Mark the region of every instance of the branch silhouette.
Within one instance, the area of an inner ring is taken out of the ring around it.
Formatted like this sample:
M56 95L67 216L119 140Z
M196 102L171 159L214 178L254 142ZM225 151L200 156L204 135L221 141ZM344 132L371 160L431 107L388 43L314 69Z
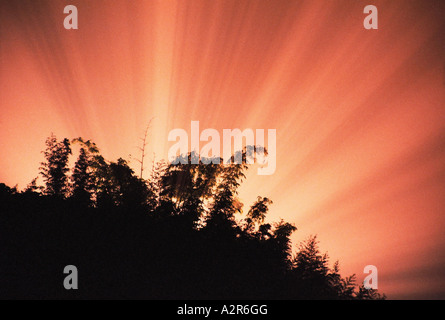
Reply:
M357 286L354 276L343 278L339 273L338 262L330 269L327 255L320 254L315 236L302 243L293 256L290 237L297 227L283 220L273 223L266 222L271 199L259 196L242 219L237 220L237 214L242 214L242 205L237 196L238 188L246 177L245 173L248 167L245 161L251 149L247 148L240 152L243 163L215 164L205 159L197 164L175 165L160 161L154 165L151 176L146 180L137 176L124 159L109 161L104 158L95 144L82 138L57 140L52 134L46 141L45 160L41 168L44 185L38 186L35 178L23 192L0 183L0 280L0 298L114 299L119 298L160 299L383 299L384 295ZM81 275L79 285L83 290L65 290L61 284L61 270L69 264L76 265ZM77 144L81 147L73 168L68 169L68 159L71 154L71 144ZM196 154L181 155L190 159Z

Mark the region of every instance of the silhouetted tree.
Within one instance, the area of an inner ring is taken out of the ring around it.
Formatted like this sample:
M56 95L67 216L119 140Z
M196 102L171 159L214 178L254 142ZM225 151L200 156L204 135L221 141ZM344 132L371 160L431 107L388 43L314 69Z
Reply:
M140 163L140 178L143 179L144 163L144 161L146 153L146 147L148 144L147 140L148 134L148 130L150 127L153 117L148 123L145 129L143 137L139 139L142 141L141 147L139 147L139 149L141 152L141 159L139 160L140 159L136 160Z
M191 153L187 155L190 164L170 164L166 166L159 181L159 188L160 200L164 205L168 203L173 209L172 214L181 216L188 220L190 224L195 227L199 220L207 213L207 209L214 200L216 184L223 171L223 167L215 164L205 164L201 161L196 164L191 164L191 160L195 154Z
M68 193L68 157L71 153L69 140L58 141L53 134L46 141L45 161L41 169L46 186L41 194L35 178L23 193L0 183L0 298L82 298L208 299L380 299L385 297L373 290L367 290L362 286L357 289L354 275L344 278L340 275L338 261L330 268L327 254L320 254L316 237L312 237L301 244L293 257L292 252L291 236L297 227L283 220L275 223L265 221L272 201L259 195L244 217L237 221L237 213L242 214L242 205L237 196L239 187L246 175L247 161L258 147L247 147L233 156L230 163L216 164L203 157L195 165L190 162L199 156L193 153L180 156L188 158L189 164L168 164L161 161L154 167L149 181L139 178L125 160L107 161L94 143L78 137L70 143L82 146L70 177L72 183L71 198L64 198ZM60 284L60 267L72 262L82 270L82 290L65 290Z
M17 191L18 190L14 187L12 188L3 183L0 183L0 195L6 198L10 195L15 194Z
M214 200L210 211L206 220L206 228L216 228L216 230L229 230L235 225L234 217L235 213L240 212L240 208L237 205L237 201L236 197L238 193L238 188L245 177L245 171L248 167L245 160L246 154L245 150L243 151L238 151L232 159L233 160L235 156L243 158L243 161L239 163L234 163L222 165L220 169L220 173L218 179L216 179L217 183L214 193Z
M331 269L329 266L329 259L327 254L321 254L319 250L317 237L313 236L301 243L299 248L295 256L292 260L292 268L289 275L297 286L293 288L292 297L300 299L366 299L366 297L372 297L369 299L375 299L386 298L376 293L361 289L356 293L356 276L352 275L348 277L342 278L339 272L339 264L337 260Z
M72 198L79 204L83 206L89 206L91 202L92 178L90 170L90 160L87 153L84 148L80 148L79 155L77 160L74 166L74 169L71 177L72 183Z
M116 205L121 205L129 207L140 207L145 205L147 201L148 193L149 192L145 181L135 176L134 171L129 167L127 162L120 157L117 162L111 162L108 167L109 169L109 178L111 193L111 195Z
M56 135L52 134L46 139L46 149L43 153L46 161L41 163L40 171L43 177L46 187L44 191L46 195L52 195L60 197L65 197L68 190L68 179L66 174L69 170L68 165L69 155L72 153L69 140L65 138L63 141L57 141Z
M42 187L37 185L37 181L38 177L36 177L27 185L24 191L26 193L33 193L33 192L37 193L42 191L43 189Z
M157 208L158 208L161 202L161 193L163 190L163 179L165 175L168 165L165 161L159 161L155 164L153 159L152 171L150 178L147 182L148 188L150 191L151 197L149 197L147 203L149 210L153 212Z
M262 197L258 196L256 202L252 205L247 214L245 221L246 223L245 230L249 232L253 232L254 225L258 225L258 227L261 227L263 223L267 213L269 209L268 206L274 202L266 197ZM265 232L264 226L261 230L260 234L264 235L264 230ZM268 230L271 228L269 224Z
M375 289L366 289L363 284L359 286L359 289L357 293L354 292L353 295L355 295L356 298L360 300L384 300L387 298L385 294L381 294Z

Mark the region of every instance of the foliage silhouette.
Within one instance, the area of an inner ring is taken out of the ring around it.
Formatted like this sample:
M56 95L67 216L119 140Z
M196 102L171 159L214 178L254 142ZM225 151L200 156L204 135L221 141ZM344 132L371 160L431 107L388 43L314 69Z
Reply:
M90 161L88 156L84 148L80 148L78 160L76 161L73 172L71 177L72 183L72 197L75 201L81 205L88 206L90 205L91 197L91 190L93 190L92 177L89 171Z
M35 178L23 192L0 183L0 298L75 299L353 299L375 299L386 298L375 292L356 286L354 276L342 278L339 273L338 261L331 270L328 265L328 256L320 254L316 237L309 238L292 256L290 236L297 228L284 220L275 223L265 223L271 199L259 196L244 218L237 220L235 215L242 212L237 192L248 167L245 160L253 148L246 148L237 155L243 159L242 163L215 164L209 159L202 159L196 164L169 164L158 161L148 181L138 177L123 158L115 162L105 160L94 143L80 139L58 141L52 134L46 141L45 159L41 171L46 187L37 186ZM63 268L71 263L79 269L79 290L65 290L63 286ZM70 177L67 166L72 144L79 144L81 148ZM191 160L196 154L183 155Z
M60 197L65 197L67 192L67 177L66 173L69 171L68 166L68 162L69 156L72 152L70 147L70 143L68 139L58 142L55 135L51 133L51 136L47 138L46 143L47 149L43 152L45 157L46 161L41 163L41 173L47 186L44 190L45 194Z

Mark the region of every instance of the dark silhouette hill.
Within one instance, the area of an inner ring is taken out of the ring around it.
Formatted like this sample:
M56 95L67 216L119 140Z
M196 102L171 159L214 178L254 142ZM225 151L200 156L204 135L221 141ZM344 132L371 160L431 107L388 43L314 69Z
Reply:
M45 186L38 186L35 178L23 192L0 183L0 299L19 299L380 299L385 297L372 290L367 290L356 284L354 276L343 278L339 273L338 262L330 269L327 256L319 252L317 238L313 237L302 243L296 253L292 254L290 237L297 227L284 221L264 223L271 200L260 196L240 221L234 217L242 210L237 197L237 190L245 175L247 164L181 164L175 165L159 162L147 180L137 177L126 161L120 158L115 162L105 160L94 143L80 139L58 141L53 135L47 139L41 171ZM78 268L78 290L66 290L62 284L66 275L63 271L68 264ZM79 156L72 169L67 168L73 142L81 146ZM241 153L244 159L249 153L248 147Z

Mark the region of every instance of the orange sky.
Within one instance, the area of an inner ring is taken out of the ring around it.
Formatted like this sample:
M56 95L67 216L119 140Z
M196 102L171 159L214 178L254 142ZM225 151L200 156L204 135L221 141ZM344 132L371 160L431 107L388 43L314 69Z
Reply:
M364 280L363 267L372 263L379 269L379 289L393 299L416 298L445 298L445 17L445 3L439 0L411 1L323 1L237 0L127 1L3 1L0 7L0 181L12 186L18 183L20 190L37 175L46 136L53 132L60 138L81 136L95 141L107 159L137 157L139 140L150 118L154 117L150 131L147 162L167 157L169 131L175 128L190 130L190 121L199 120L201 130L215 127L221 134L224 128L277 129L277 169L272 176L259 176L252 169L241 189L241 200L248 206L258 195L271 197L274 202L269 215L271 222L284 218L299 227L293 238L295 244L313 234L318 234L322 250L328 252L332 260L340 260L342 275L357 273L359 282ZM79 30L65 30L63 9L66 4L76 5L79 12ZM365 30L363 8L369 4L375 4L379 11L379 30Z

